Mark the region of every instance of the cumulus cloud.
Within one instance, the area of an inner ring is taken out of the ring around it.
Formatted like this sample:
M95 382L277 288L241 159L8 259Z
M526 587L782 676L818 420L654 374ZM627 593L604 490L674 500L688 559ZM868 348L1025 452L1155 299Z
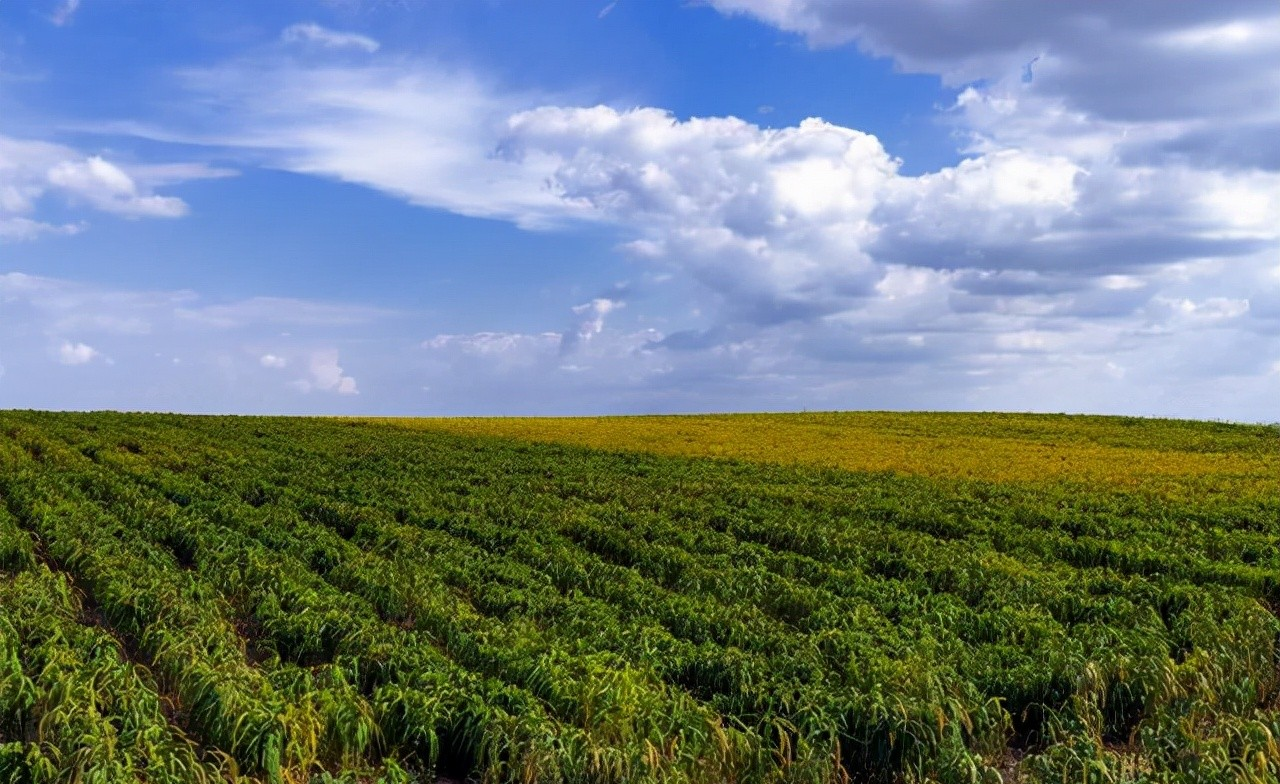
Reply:
M873 136L813 119L791 128L766 129L732 118L681 121L658 110L568 109L547 107L513 116L504 150L517 159L527 149L558 163L548 182L562 200L623 225L639 235L627 246L636 256L686 272L715 294L724 319L764 324L811 319L868 305L891 264L947 270L1024 270L1088 278L1127 274L1207 257L1241 257L1275 245L1280 219L1272 197L1280 183L1270 172L1207 172L1183 167L1130 167L1019 148L994 149L936 172L906 177Z
M259 363L264 367L277 369L286 367L289 361L283 357L268 353L263 355L259 359Z
M918 177L903 177L876 137L813 118L791 128L765 129L733 117L678 119L657 108L544 106L520 110L542 96L508 94L472 76L414 62L317 67L286 61L236 63L187 75L189 87L229 107L233 125L217 141L267 152L280 167L362 183L417 203L470 215L505 218L526 227L558 226L576 220L609 221L632 234L625 245L638 256L669 262L722 297L727 310L757 321L815 317L847 306L852 298L871 289L886 262L949 268L1061 268L1080 264L1127 267L1196 257L1249 254L1274 238L1276 178L1265 172L1208 171L1185 164L1158 166L1124 160L1137 139L1168 140L1150 128L1142 131L1064 109L1033 93L1004 96L974 87L962 94L954 112L969 134L971 157L954 166ZM1243 224L1231 232L1211 230L1224 219Z
M80 365L85 364L100 356L98 351L85 343L64 341L60 345L57 353L59 363L66 365Z
M953 87L981 82L980 91L1004 100L1014 96L1020 108L1016 125L1056 126L1065 144L1086 125L1094 132L1104 126L1139 137L1138 149L1251 165L1280 163L1274 140L1280 127L1280 7L1265 0L1236 0L1207 4L1084 4L1034 0L1011 8L984 0L938 3L927 0L848 2L841 0L709 0L724 13L749 15L784 30L799 34L818 47L851 43L874 55L888 57L905 71L936 74ZM1261 145L1240 144L1249 139Z
M188 206L180 198L139 194L136 183L120 168L96 155L80 161L62 161L50 168L47 174L47 183L75 199L82 199L97 209L126 217L181 217L187 213Z
M661 109L547 106L518 110L539 97L505 94L480 80L421 63L310 67L289 61L238 63L187 75L188 86L229 106L234 126L218 141L268 153L280 167L366 184L419 204L545 228L578 220L609 221L630 235L625 245L637 257L682 273L705 287L723 320L767 324L824 317L867 301L889 263L945 269L1077 270L1082 274L1129 274L1142 267L1200 258L1253 254L1275 239L1277 180L1268 172L1208 171L1183 164L1164 166L1125 164L1119 155L1123 132L1105 124L1092 135L1077 127L1078 148L1056 148L1053 134L1034 124L993 137L1008 111L1024 119L1036 113L1011 108L1026 96L1001 103L987 93L966 93L957 108L974 134L973 155L952 167L909 178L873 135L812 118L792 127L768 129L734 118L676 118Z
M326 349L311 353L308 362L308 376L294 382L297 387L305 392L316 390L333 392L340 395L359 395L356 379L345 373L339 362L339 357L337 349Z
M852 3L841 0L708 0L721 12L746 14L784 30L801 34L817 47L854 43L872 55L891 57L906 71L938 74L954 85L1013 75L1047 83L1056 92L1070 93L1089 106L1114 106L1117 114L1199 114L1227 105L1239 107L1261 96L1274 105L1274 96L1262 94L1275 75L1264 73L1277 44L1277 8L1265 0L1230 0L1210 5L1174 4L1079 5L1040 0L1020 4L1016 9L984 0L939 3L928 0L874 0ZM1163 74L1162 79L1147 79L1153 73ZM1129 90L1140 83L1144 90Z
M127 218L179 217L188 213L188 206L180 198L154 194L151 188L193 179L229 175L228 171L197 164L167 164L140 166L133 170L94 155L86 156L66 146L35 140L18 139L0 135L0 240L31 240L45 235L78 233L86 228L87 222L50 222L39 217L42 200L52 195L59 196L72 207L81 206Z
M789 129L764 129L733 117L680 121L657 109L617 110L602 106L588 109L545 107L512 116L503 149L515 159L530 155L557 163L548 182L562 201L636 230L645 256L670 260L724 298L729 307L747 317L767 322L817 314L835 308L850 295L867 291L878 273L862 248L877 230L869 218L898 166L873 136L813 119Z
M380 47L379 42L367 36L355 33L335 31L321 26L313 22L292 24L281 32L281 40L287 43L306 43L332 49L354 48L370 53L376 52Z

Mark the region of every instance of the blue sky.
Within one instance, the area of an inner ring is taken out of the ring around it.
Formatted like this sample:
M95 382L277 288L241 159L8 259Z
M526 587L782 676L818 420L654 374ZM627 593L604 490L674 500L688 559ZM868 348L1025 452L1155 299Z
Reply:
M0 0L0 406L293 413L542 414L881 408L1082 411L1274 421L1280 396L1280 8L1273 2L1075 4L978 0L565 0L477 0L194 3L133 0Z

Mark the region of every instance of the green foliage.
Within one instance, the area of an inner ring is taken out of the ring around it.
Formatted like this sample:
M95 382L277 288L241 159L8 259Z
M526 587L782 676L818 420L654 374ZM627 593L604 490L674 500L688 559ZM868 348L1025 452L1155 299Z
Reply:
M470 776L488 782L894 782L1274 782L1280 774L1280 620L1280 479L1254 470L1275 461L1254 429L1209 423L980 416L927 418L935 438L969 445L1025 443L1044 466L1056 441L1071 442L1095 467L1028 481L1015 469L946 476L603 451L424 428L330 420L0 412L0 782L117 781L411 782ZM847 443L840 415L778 418L778 437ZM876 414L878 467L920 431L924 419ZM1094 481L1122 463L1108 449L1141 451L1144 481ZM727 420L767 438L770 418L679 420L724 435ZM605 423L634 442L639 424ZM979 465L981 450L947 457Z

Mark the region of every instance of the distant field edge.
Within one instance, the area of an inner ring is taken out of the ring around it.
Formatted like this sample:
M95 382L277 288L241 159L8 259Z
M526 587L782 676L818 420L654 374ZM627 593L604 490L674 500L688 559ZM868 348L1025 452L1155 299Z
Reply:
M872 472L889 471L945 479L1027 482L1069 482L1190 492L1280 492L1280 427L1213 421L1098 415L1065 414L862 411L858 412L750 413L564 417L363 417L343 419L375 425L576 446L601 450L789 464Z

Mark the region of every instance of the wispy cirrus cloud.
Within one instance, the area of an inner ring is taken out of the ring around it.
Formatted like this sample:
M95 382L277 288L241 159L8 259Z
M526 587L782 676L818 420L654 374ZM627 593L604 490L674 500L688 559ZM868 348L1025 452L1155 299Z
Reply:
M277 168L365 185L425 207L441 208L464 215L509 220L527 228L543 228L574 219L592 219L590 212L566 203L545 187L552 162L541 168L532 156L517 163L498 153L508 118L521 109L538 103L543 96L506 92L473 73L432 63L392 60L355 64L305 62L276 52L232 61L216 67L181 71L179 77L186 94L196 98L192 105L222 107L216 114L189 117L171 128L134 123L108 124L105 129L164 140L207 145L252 155L255 162Z
M54 25L60 27L70 23L81 5L81 0L60 0L49 18Z
M85 228L85 223L70 223L56 224L34 220L23 216L0 216L0 241L30 241L46 235L72 235L77 234Z
M291 25L282 31L281 40L286 43L314 45L330 49L355 49L370 53L376 52L380 47L379 42L371 37L356 33L337 31L322 26L313 22L304 22Z

